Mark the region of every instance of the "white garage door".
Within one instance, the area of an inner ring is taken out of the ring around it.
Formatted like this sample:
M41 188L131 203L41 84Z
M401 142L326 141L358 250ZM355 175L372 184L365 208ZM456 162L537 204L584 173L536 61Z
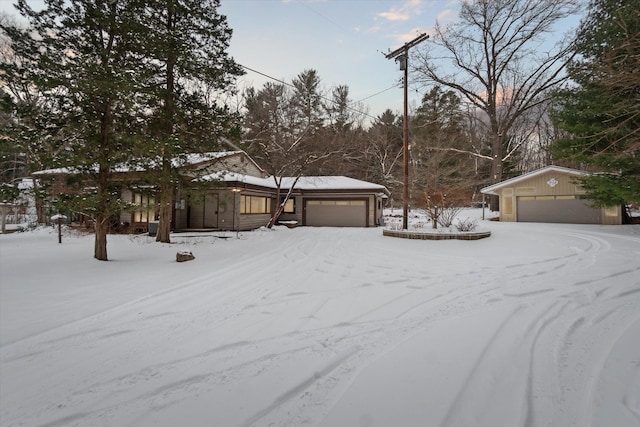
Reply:
M589 224L601 224L601 210L589 206L590 201L569 196L549 196L547 197L517 197L517 221L523 222L564 223Z
M356 227L367 227L367 200L337 200L305 200L305 225L310 226Z

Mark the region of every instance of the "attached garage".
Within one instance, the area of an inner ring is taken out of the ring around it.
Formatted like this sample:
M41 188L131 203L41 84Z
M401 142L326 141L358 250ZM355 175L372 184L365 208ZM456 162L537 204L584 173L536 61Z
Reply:
M342 176L304 176L295 178L285 177L279 179L280 188L276 188L276 180L272 177L261 177L222 171L200 178L201 181L224 182L226 188L210 191L198 199L190 200L187 218L179 223L186 224L188 218L188 228L246 230L253 229L266 225L277 207L285 201L285 195L289 194L279 219L279 223L291 226L366 227L375 227L384 223L383 207L390 194L387 188L382 185ZM175 210L179 215L183 211ZM184 224L181 229L188 229Z
M554 166L550 166L482 189L481 193L499 196L499 202L500 220L507 222L533 222L556 223L593 224L622 224L622 211L621 206L615 206L608 208L594 208L586 197L586 193L575 178L587 176L588 172Z
M368 199L306 199L304 208L305 216L303 221L305 225L312 226L354 227L368 227Z

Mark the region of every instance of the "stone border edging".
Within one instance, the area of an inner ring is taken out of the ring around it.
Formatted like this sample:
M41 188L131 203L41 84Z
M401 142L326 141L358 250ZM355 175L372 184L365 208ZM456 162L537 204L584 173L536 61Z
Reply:
M474 232L446 233L429 233L407 230L391 230L383 229L383 236L409 239L426 240L477 240L488 237L492 234L490 231Z

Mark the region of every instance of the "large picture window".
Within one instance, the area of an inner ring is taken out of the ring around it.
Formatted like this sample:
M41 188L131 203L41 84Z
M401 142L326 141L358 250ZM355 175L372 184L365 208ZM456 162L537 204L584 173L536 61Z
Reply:
M152 221L156 219L156 203L153 194L147 193L133 193L133 203L137 206L133 214L133 222L147 222Z
M267 214L271 213L271 199L267 197L257 196L248 196L242 195L240 202L240 214Z

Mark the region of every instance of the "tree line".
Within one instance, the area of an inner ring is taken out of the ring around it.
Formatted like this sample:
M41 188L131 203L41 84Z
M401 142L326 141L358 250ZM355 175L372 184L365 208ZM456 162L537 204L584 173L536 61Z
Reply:
M46 0L43 11L32 10L25 0L18 0L17 10L29 23L24 27L7 15L1 15L0 79L1 177L4 184L44 168L72 167L83 180L91 179L93 190L73 206L96 218L96 259L107 260L106 241L109 218L123 207L112 178L116 166L127 164L149 171L146 179L157 188L160 217L159 241L169 242L173 190L181 183L175 161L184 155L226 149L223 141L234 141L272 175L279 190L279 178L309 175L344 175L381 184L392 190L392 204L400 201L402 190L402 115L389 110L372 119L363 105L352 102L347 84L326 88L316 70L303 70L290 82L272 81L259 88L237 88L235 80L244 71L227 53L232 33L219 9L219 0ZM578 30L554 44L549 42L559 22L580 12L578 0L465 0L456 23L436 26L433 36L411 56L411 74L424 96L409 115L411 206L467 205L478 200L479 188L552 163L599 172L582 182L597 206L640 202L639 115L640 0L591 0ZM3 186L5 195L13 187ZM241 103L231 101L239 94Z

